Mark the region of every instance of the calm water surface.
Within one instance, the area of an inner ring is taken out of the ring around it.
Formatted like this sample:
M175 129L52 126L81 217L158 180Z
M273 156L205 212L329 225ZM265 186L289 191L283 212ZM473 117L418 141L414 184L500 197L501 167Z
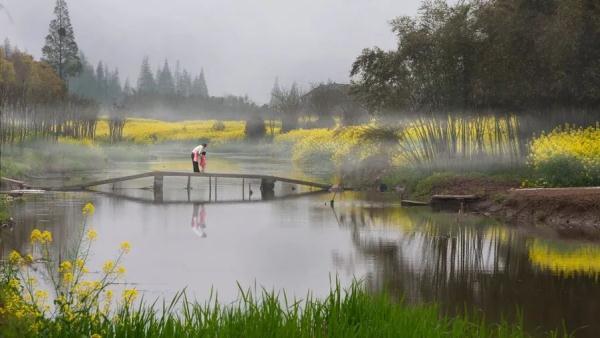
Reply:
M339 278L345 285L354 278L363 279L370 290L387 290L391 295L413 303L438 302L445 312L453 313L467 309L478 311L492 321L507 318L513 321L518 310L524 312L524 324L535 335L563 324L581 337L600 337L600 244L562 240L553 232L533 227L527 230L513 228L484 217L433 212L427 208L401 208L393 196L345 193L337 198L335 210L327 206L331 194L315 194L287 185L277 185L275 200L262 200L257 182L247 181L243 191L239 180L221 180L218 184L216 202L213 189L209 194L207 179L192 180L193 191L187 195L185 179L167 179L164 203L153 203L153 191L140 189L152 185L152 180L140 180L114 190L110 187L102 188L106 193L57 193L34 197L12 206L17 223L13 230L2 232L2 251L5 255L12 247L25 250L29 233L35 227L52 230L62 256L72 247L82 221L81 208L88 200L96 205L96 212L88 222L98 230L99 238L93 247L92 270L99 270L103 261L114 257L121 241L131 241L133 249L123 262L127 268L127 283L134 285L148 298L167 297L184 288L200 301L206 299L213 287L223 301L235 300L238 290L237 281L244 287L274 288L301 297L309 291L316 295L326 295L332 278ZM256 172L298 177L287 162L245 155L213 155L213 171ZM90 177L113 176L118 173L138 172L149 169L187 169L188 162L158 161L154 163L118 165L109 173L89 173ZM324 173L314 172L310 176L320 178Z

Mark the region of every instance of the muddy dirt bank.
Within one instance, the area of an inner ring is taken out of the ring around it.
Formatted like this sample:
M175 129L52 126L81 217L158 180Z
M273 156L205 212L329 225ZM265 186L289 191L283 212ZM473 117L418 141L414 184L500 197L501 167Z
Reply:
M489 211L504 218L513 224L525 226L536 226L540 225L549 226L565 237L581 238L593 240L600 240L600 187L594 188L513 189L508 191L503 201L491 206Z
M564 237L587 239L596 241L600 240L600 187L574 188L552 188L518 189L519 182L510 180L506 181L481 177L456 177L432 186L431 195L439 194L458 195L475 195L480 198L467 206L467 211L481 213L498 217L512 224L525 227L547 227L555 230Z

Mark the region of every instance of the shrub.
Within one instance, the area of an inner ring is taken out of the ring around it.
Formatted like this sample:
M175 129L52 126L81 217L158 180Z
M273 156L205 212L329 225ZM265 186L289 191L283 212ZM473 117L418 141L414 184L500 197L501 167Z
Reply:
M215 131L224 131L226 127L225 128L225 124L222 121L218 120L220 121L215 121L212 126L212 130Z
M573 186L600 185L600 124L594 127L582 128L571 128L567 126L556 129L550 133L542 135L532 141L529 161L534 170L537 185L548 186Z
M537 184L540 185L550 187L583 186L584 186L591 182L587 176L586 168L580 159L574 156L561 154L549 158L536 164L536 174L538 178Z
M253 139L257 139L262 138L266 135L266 130L264 121L259 115L254 115L248 119L245 123L245 127L244 132L247 138Z

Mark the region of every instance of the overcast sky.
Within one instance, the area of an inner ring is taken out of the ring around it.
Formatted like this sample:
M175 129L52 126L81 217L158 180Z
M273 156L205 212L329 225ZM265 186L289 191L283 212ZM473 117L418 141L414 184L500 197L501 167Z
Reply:
M259 103L268 101L270 90L276 76L284 86L296 81L305 89L312 83L330 79L337 82L347 82L350 65L363 48L377 46L388 49L395 47L395 39L390 30L389 21L399 15L415 15L421 0L143 0L67 0L78 46L94 64L101 60L120 70L122 80L128 77L134 86L143 55L148 55L154 69L167 58L173 68L176 59L193 74L204 68L210 95L246 94ZM8 37L12 42L39 58L56 0L0 0L1 4L9 10L12 22L5 13L0 13L0 38Z

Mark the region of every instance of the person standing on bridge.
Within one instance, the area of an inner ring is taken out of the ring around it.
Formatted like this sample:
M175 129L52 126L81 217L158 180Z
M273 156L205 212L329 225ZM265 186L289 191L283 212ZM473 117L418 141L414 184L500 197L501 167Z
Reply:
M201 168L201 172L203 173L205 172L206 162L206 151L202 151L201 154L199 163Z
M191 159L192 159L193 169L194 172L200 172L199 163L201 153L206 151L207 146L206 142L203 144L199 145L192 150Z

